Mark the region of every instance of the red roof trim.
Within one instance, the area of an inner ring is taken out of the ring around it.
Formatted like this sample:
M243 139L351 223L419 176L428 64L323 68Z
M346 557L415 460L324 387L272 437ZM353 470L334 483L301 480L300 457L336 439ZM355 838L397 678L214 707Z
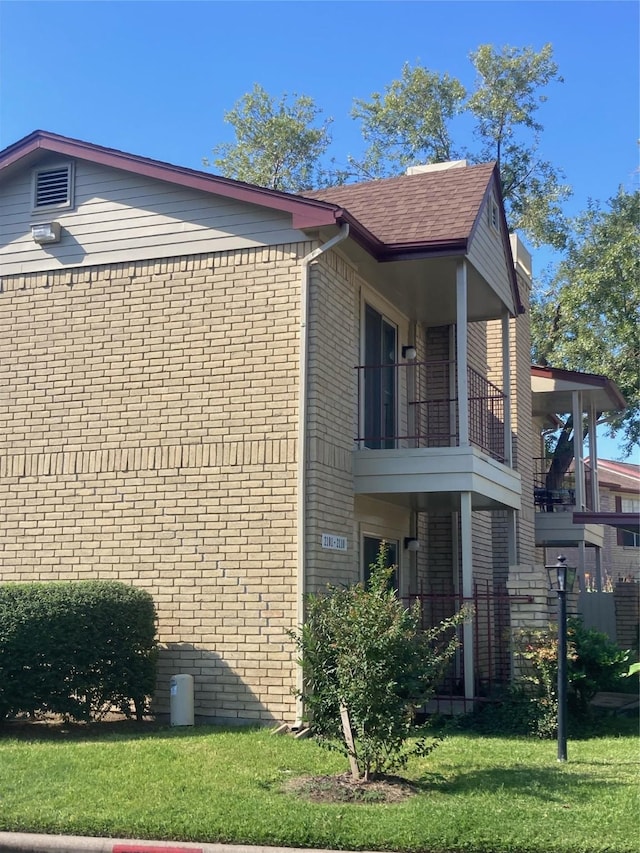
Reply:
M573 523L578 524L603 524L636 533L640 532L640 514L636 513L608 512L573 512Z
M627 406L627 402L617 387L614 381L605 376L583 372L550 367L544 367L537 365L531 365L531 375L546 379L552 379L565 380L571 382L581 382L605 389L620 410L624 410Z
M460 238L402 244L385 244L369 231L344 208L333 203L265 188L105 147L40 130L37 130L0 152L0 173L35 151L42 150L80 159L193 189L292 214L292 227L301 230L346 223L350 225L350 236L378 261L391 261L466 254L469 240ZM519 309L521 305L512 264L513 281ZM493 182L497 173L494 166Z
M79 158L98 164L131 172L145 177L167 181L189 188L219 195L243 202L259 205L291 214L293 218L293 227L301 229L335 224L338 206L333 204L256 186L199 171L178 166L42 131L36 131L0 152L0 172L36 150L49 151L66 156Z

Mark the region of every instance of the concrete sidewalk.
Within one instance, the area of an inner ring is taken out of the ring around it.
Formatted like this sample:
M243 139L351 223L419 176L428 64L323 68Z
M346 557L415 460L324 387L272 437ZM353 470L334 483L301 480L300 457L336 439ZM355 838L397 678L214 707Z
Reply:
M325 850L241 845L125 839L115 839L94 837L0 832L0 853L292 853L293 849L299 853L344 853L344 851L333 851Z

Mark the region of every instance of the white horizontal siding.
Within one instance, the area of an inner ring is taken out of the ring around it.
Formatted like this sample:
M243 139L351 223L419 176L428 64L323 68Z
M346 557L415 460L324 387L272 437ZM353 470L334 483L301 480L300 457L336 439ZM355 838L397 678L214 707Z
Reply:
M113 263L237 249L296 242L307 239L303 233L291 227L290 216L255 205L246 204L76 160L74 209L32 213L32 171L27 170L0 185L0 269L5 275L75 266ZM60 243L41 247L31 239L31 224L51 220L59 222L63 230Z
M478 224L468 254L469 260L496 293L511 312L515 314L515 306L509 268L510 262L505 252L503 235L495 230L488 222L487 209L488 199L483 206L480 213Z

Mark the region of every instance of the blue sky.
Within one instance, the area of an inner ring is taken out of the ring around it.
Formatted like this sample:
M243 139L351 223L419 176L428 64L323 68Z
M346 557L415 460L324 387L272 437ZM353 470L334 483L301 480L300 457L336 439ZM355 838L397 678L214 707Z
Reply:
M287 2L218 2L101 0L64 2L55 0L0 0L0 149L38 128L197 169L215 144L232 139L230 130L222 115L257 82L274 96L285 92L311 95L333 121L333 154L339 162L362 150L358 127L348 114L354 97L367 98L397 78L405 61L457 76L467 87L473 86L473 70L467 55L481 44L541 47L551 41L564 83L552 85L538 116L544 126L543 155L563 170L575 193L566 210L573 214L584 208L589 198L607 200L621 183L629 189L637 185L640 120L639 48L640 4L634 2L568 0L439 2L343 2L291 0ZM538 270L550 260L547 253L533 252ZM617 456L615 445L602 443L600 455Z

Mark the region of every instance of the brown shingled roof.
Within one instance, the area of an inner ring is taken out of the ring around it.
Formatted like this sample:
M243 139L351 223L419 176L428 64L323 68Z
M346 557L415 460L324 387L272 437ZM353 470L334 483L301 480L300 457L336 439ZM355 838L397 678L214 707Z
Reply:
M489 185L496 171L494 163L394 177L357 184L337 186L303 194L308 198L340 205L380 241L387 246L395 246L466 241L470 236Z

